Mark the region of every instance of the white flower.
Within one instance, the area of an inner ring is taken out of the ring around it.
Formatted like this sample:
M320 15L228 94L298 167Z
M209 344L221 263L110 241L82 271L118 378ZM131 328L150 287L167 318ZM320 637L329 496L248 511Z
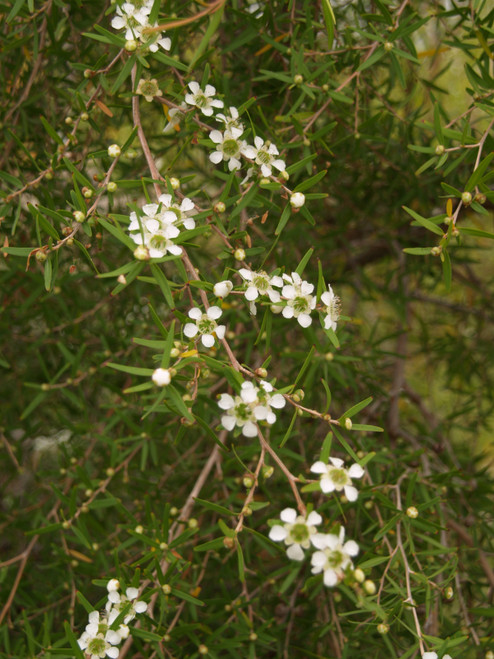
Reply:
M108 592L119 590L120 586L120 584L118 580L116 579L112 579L108 582L107 587Z
M326 305L322 312L326 314L324 321L324 329L331 329L335 331L337 327L337 322L340 315L340 300L333 292L331 285L328 284L328 291L321 294L321 301Z
M438 659L438 656L436 652L426 652L422 654L422 659ZM450 655L448 653L447 655L443 655L443 659L452 659Z
M285 163L282 159L277 159L273 156L279 155L279 151L274 144L268 142L264 143L264 140L257 135L254 139L255 146L248 145L242 150L242 154L246 157L255 161L258 166L259 164L263 176L267 177L272 175L272 167L274 167L280 171L284 171L286 167Z
M163 37L161 32L148 35L143 33L143 29L152 26L149 22L149 18L153 5L153 0L142 2L140 7L137 7L131 3L126 2L121 5L116 5L116 11L117 15L112 20L111 25L116 29L126 29L125 38L130 41L138 39L153 52L158 51L158 45L166 50L170 50L171 44L171 39L167 37Z
M186 105L182 103L179 107L175 108L171 108L167 109L168 122L162 132L167 135L179 130L179 126L181 121L185 115L187 109Z
M362 467L356 463L352 465L348 470L343 467L344 461L338 458L329 458L331 464L326 464L321 461L315 462L310 469L313 473L321 474L320 481L321 492L328 493L335 491L339 492L344 490L346 498L350 501L355 501L358 496L358 492L356 488L352 486L352 478L361 478L365 473Z
M216 116L216 120L225 124L225 130L230 131L234 128L239 130L244 131L243 125L239 120L239 113L237 108L232 105L229 109L229 116L219 112Z
M223 160L228 162L228 166L230 171L236 170L241 168L241 163L239 159L241 152L245 145L245 141L239 139L244 130L233 127L230 129L226 130L224 134L217 130L210 131L209 138L217 145L217 149L210 154L209 158L214 164L218 164Z
M358 545L353 541L348 541L344 544L345 530L342 526L338 537L333 534L317 534L312 537L312 542L320 551L316 551L313 555L311 561L313 574L324 573L323 581L326 586L330 587L335 586L338 582L344 578L344 571L348 568L353 569L353 564L350 558L357 555L359 551Z
M189 317L195 321L195 323L187 323L184 328L184 334L189 338L193 338L199 333L201 336L201 341L205 347L210 348L214 345L215 340L215 336L221 340L224 338L226 329L225 325L217 325L216 320L220 318L222 314L222 310L216 306L211 306L205 314L197 307L192 308L188 313Z
M121 154L121 150L120 146L116 144L113 144L108 147L108 155L113 158L117 158Z
M282 296L287 300L287 304L282 310L282 315L286 318L296 318L301 326L305 328L309 326L312 322L310 314L316 305L316 298L311 295L314 289L313 285L301 279L300 275L293 271L291 276L284 274L283 278L287 283L282 290Z
M184 197L179 205L173 201L171 194L162 194L158 199L161 205L161 210L159 216L161 220L167 223L175 225L179 227L183 226L186 230L191 230L195 228L195 220L190 216L195 207L191 199Z
M159 211L159 206L156 204L145 204L142 209L144 215L140 219L135 212L131 212L130 217L130 223L128 228L130 236L135 243L147 247L151 258L159 258L163 256L168 252L175 256L180 256L183 250L172 241L181 233L176 224L180 222L186 223L185 221L177 219L177 212L180 213L179 208L176 212L174 207L169 211ZM162 195L162 197L170 197L170 195ZM192 219L187 220L193 223Z
M233 283L229 280L225 280L219 282L214 285L213 291L215 296L220 298L224 298L228 296L233 288Z
M302 207L305 203L305 195L300 192L296 192L291 195L290 200L290 205L294 208L298 208Z
M297 510L290 508L285 508L280 515L281 521L286 523L283 525L276 525L271 528L269 535L270 539L279 542L284 541L288 547L287 551L287 555L290 559L300 561L304 558L304 550L310 547L312 538L317 534L316 526L322 522L322 518L317 512L313 511L306 517L301 515L297 515Z
M153 372L152 376L152 380L156 385L161 387L169 385L171 381L171 375L169 369L158 368Z
M109 618L110 624L116 619L121 611L126 607L130 601L131 605L127 613L124 618L124 627L137 615L146 611L148 606L146 602L137 599L138 595L138 589L136 588L130 587L126 589L125 596L117 591L119 590L109 591L108 600L106 604L106 609L109 614ZM125 634L125 629L121 632Z
M195 80L187 84L191 92L185 95L185 102L189 104L198 107L205 116L212 116L214 111L213 108L223 108L224 104L223 101L212 98L216 94L216 89L212 86L208 84L203 91Z
M115 659L119 656L119 649L113 646L120 644L122 638L119 633L109 629L111 622L104 616L100 621L100 615L98 611L92 611L89 615L89 622L81 636L77 642L80 648L90 655L91 659L101 659L108 657Z
M228 394L222 394L218 403L219 407L228 413L221 417L221 422L226 430L233 430L235 426L241 428L243 436L252 437L257 436L257 421L266 421L270 426L277 420L272 408L279 409L283 408L286 402L284 397L280 394L272 394L273 388L271 384L262 380L259 387L248 381L244 381L241 386L240 395L233 397Z
M267 295L272 303L279 302L281 298L279 292L274 290L273 286L281 288L283 285L283 281L281 277L277 276L269 276L265 271L254 272L244 268L238 270L240 275L245 281L250 282L250 283L245 292L246 299L250 302L254 302L261 295Z

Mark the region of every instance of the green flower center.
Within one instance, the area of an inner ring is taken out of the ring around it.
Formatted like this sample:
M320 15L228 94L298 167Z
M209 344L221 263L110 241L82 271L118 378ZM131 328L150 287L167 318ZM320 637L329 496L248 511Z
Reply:
M272 159L271 155L265 150L264 149L258 151L256 161L257 159L258 164L262 164L267 165L271 163Z
M336 486L340 486L342 487L348 484L350 480L345 470L340 468L335 468L330 470L329 475L330 478Z
M156 249L161 250L166 249L168 241L166 237L163 236L158 234L154 234L150 240L149 242L150 246Z
M198 321L197 326L201 334L211 334L216 328L216 322L205 315Z
M297 523L293 525L290 531L290 535L293 540L297 543L301 543L304 541L309 539L310 535L308 527L305 523Z
M203 108L208 106L209 102L207 97L203 94L200 93L195 96L195 102L198 107Z
M239 147L238 142L234 139L228 139L223 142L222 147L224 154L228 156L233 157L239 154Z
M328 560L328 564L331 568L335 568L339 567L343 563L344 557L343 553L338 550L334 550L329 552L327 559Z
M147 81L142 84L141 85L141 93L146 96L154 96L156 93L158 89L155 83L154 83L150 81Z
M263 292L263 293L267 291L270 285L268 280L264 274L263 273L259 273L258 275L253 278L253 285L259 290L257 291Z
M235 406L235 416L240 420L244 421L248 421L251 417L251 410L249 406L245 403L242 402Z
M104 656L107 645L105 639L96 637L92 639L88 644L87 649L88 653L99 656Z
M293 309L299 313L305 313L311 310L308 302L306 298L300 296L295 298L293 302Z

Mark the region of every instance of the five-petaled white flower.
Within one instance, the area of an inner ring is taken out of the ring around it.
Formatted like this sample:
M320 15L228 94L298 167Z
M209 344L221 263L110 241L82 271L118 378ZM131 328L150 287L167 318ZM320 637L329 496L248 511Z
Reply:
M163 37L161 33L149 35L143 33L144 28L152 27L149 22L149 18L153 5L153 0L148 0L139 6L127 2L116 6L116 15L111 22L112 27L116 29L125 29L125 39L130 40L138 39L153 52L158 51L158 45L166 50L170 50L171 44L171 39L167 37Z
M328 291L321 294L321 301L325 306L322 313L325 313L324 324L324 329L331 329L335 331L337 327L337 322L340 315L340 299L334 293L331 286L328 283Z
M262 271L257 272L251 271L245 268L241 268L238 273L245 281L250 282L245 292L245 296L248 301L252 303L261 295L267 295L272 303L276 303L280 301L281 297L279 292L273 289L273 285L280 288L284 285L282 278L278 276L269 276L266 272ZM251 310L255 315L255 306L251 304Z
M316 551L312 556L311 561L313 574L324 573L323 581L326 586L331 587L335 586L338 582L344 578L344 573L347 568L353 569L353 564L351 558L358 554L359 548L356 542L350 540L344 543L345 530L342 526L338 536L333 534L317 534L313 536L312 543L321 551Z
M274 167L280 171L284 171L286 167L285 163L283 160L275 158L280 153L275 145L269 142L265 143L263 139L257 136L254 139L255 146L249 145L243 148L242 153L245 157L255 161L256 164L260 166L261 170L263 176L267 177L272 175L272 167Z
M226 329L225 325L217 325L216 320L220 318L222 314L222 310L216 306L212 306L204 313L197 307L192 308L188 313L189 317L195 321L195 323L187 323L184 328L184 333L188 338L192 338L199 334L201 335L201 341L204 346L210 349L214 344L215 340L215 336L221 340L224 338Z
M243 133L244 129L243 125L239 119L239 113L237 108L232 105L229 109L229 116L222 113L218 113L215 118L218 121L225 124L225 129L230 131L234 128L242 131Z
M81 636L77 641L80 648L90 655L91 659L101 659L108 657L115 659L119 656L119 650L115 646L119 644L122 640L122 636L116 631L110 629L111 623L106 616L100 619L100 615L98 611L92 611L89 615L89 622Z
M284 274L283 279L288 283L282 287L282 295L287 301L286 305L282 310L282 315L286 318L296 318L301 326L306 328L312 323L311 312L316 307L316 298L312 294L314 289L314 285L302 280L298 273L293 272L291 276Z
M223 101L213 98L217 90L211 85L207 84L203 91L200 86L195 80L187 84L192 93L187 93L185 96L185 102L189 104L198 107L205 116L212 116L215 108L223 108L224 104Z
M221 418L221 422L226 430L233 430L235 426L241 428L242 434L247 437L253 437L257 435L257 421L265 421L271 426L276 420L276 416L272 409L280 409L284 407L286 402L282 394L273 394L274 389L271 384L262 380L259 387L248 381L244 381L241 386L240 394L234 397L229 394L221 394L218 403L219 407L226 412Z
M348 469L343 468L344 462L338 458L329 458L331 464L326 464L322 461L318 461L313 464L310 469L313 473L321 474L320 481L320 486L323 493L330 493L334 491L341 492L343 489L348 500L354 502L358 497L358 491L352 484L352 479L357 478L361 478L365 473L363 469L359 464L355 463Z
M118 590L109 590L108 599L106 606L106 610L114 615L114 620L120 612L130 603L130 607L124 618L124 625L126 625L135 618L136 614L142 613L146 611L148 606L146 602L137 599L138 595L138 589L133 587L128 587L125 592L125 595L121 594Z
M313 511L306 517L302 515L298 515L296 510L291 508L286 508L281 512L280 517L284 525L274 525L269 532L270 539L279 542L283 541L288 547L286 554L290 559L300 561L304 558L304 550L310 547L312 538L316 536L317 532L316 526L322 522L322 518L317 512Z
M162 194L158 199L161 205L160 217L164 222L173 224L179 227L183 227L188 230L191 230L195 228L195 221L190 215L194 208L194 204L191 199L184 197L180 204L173 202L172 196L169 194Z
M210 139L217 145L216 150L211 153L209 157L214 164L218 164L223 160L228 162L228 166L230 171L236 170L241 168L241 162L239 159L242 150L245 145L244 141L239 139L244 130L233 127L222 133L217 130L212 130L209 135Z

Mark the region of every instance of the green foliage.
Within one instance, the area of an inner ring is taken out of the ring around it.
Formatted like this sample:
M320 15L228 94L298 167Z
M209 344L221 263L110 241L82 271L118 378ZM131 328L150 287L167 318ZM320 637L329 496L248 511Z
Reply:
M104 609L108 579L138 588L149 609L132 621L120 657L415 657L427 650L472 659L494 649L492 634L493 473L491 428L494 414L493 258L493 11L485 0L463 3L366 1L279 2L153 2L150 16L167 32L146 34L134 44L110 24L117 8L97 1L20 0L0 6L1 45L0 262L0 397L0 531L0 657L84 657L78 643L90 611ZM337 534L342 525L361 550L352 561L364 574L348 569L335 588L327 588L309 563L288 559L285 545L268 537L286 507L321 514L321 532ZM264 176L252 157L243 157L241 172L208 159L217 146L210 133L225 127L190 104L181 108L191 81L216 87L215 98L238 109L249 146L256 136L276 146L287 168ZM277 277L298 275L315 285L310 326L273 312L271 298L259 296L255 317L243 295L248 284L238 270L247 268ZM286 399L271 425L258 418L259 436L245 437L238 426L229 433L221 423L220 394L238 395L242 384L265 379ZM164 194L193 200L195 225L170 240L183 251L150 258L131 235L144 237L147 206ZM324 494L310 466L332 456L366 467L355 503L338 493ZM191 307L221 306L226 338L210 347L184 332ZM328 283L342 303L337 326L325 324ZM233 281L234 292L220 300L213 287L226 279ZM148 101L138 84L154 81L160 92ZM157 368L168 372L171 382L161 387L154 381ZM292 193L305 193L305 205L290 204ZM164 36L171 39L169 51L158 44ZM140 229L128 233L133 216Z

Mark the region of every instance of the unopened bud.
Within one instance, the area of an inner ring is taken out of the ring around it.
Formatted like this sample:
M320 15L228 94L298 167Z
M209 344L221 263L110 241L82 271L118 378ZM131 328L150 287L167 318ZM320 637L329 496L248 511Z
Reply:
M365 580L363 584L363 587L365 591L368 595L374 595L376 592L376 586L374 582L370 580Z
M108 147L108 155L113 158L120 156L121 152L121 147L117 144L113 144Z
M233 283L229 280L226 280L219 282L214 286L213 291L215 296L220 298L224 298L228 296L233 288Z
M161 587L163 592L165 595L169 595L171 593L172 589L170 585L168 584L163 584Z
M74 220L79 223L83 223L86 218L86 214L81 211L77 210L79 211L74 211L73 214Z
M171 381L171 377L170 370L162 368L158 368L153 372L152 376L152 380L157 386L161 387L169 385Z
M253 477L247 476L243 478L243 484L245 488L250 488L252 487L254 483L254 479L252 478Z
M290 200L290 205L294 208L298 208L302 207L305 203L305 196L303 193L299 192L295 192L291 195Z
M239 248L235 250L234 254L234 258L238 261L244 261L246 256L244 249L240 248Z
M108 192L112 193L116 191L118 186L117 187L117 183L111 181L107 184L107 188Z
M274 471L274 467L271 465L263 465L262 470L262 474L265 479L268 479L273 475Z
M249 640L252 641L256 641L258 637L256 633L255 632L251 632L249 636Z
M198 520L194 518L190 518L188 521L188 526L190 529L194 529L198 527Z
M389 629L389 625L385 623L381 623L377 625L377 629L378 633L384 635L388 633L390 628Z
M149 251L147 247L143 245L139 245L134 251L133 253L134 257L138 260L149 260L150 256Z
M136 40L132 39L131 40L127 40L124 47L127 52L132 52L136 50L138 46L138 44Z
M346 418L344 423L345 427L347 430L351 430L353 426L352 420L350 418Z
M304 79L302 75L300 74L296 74L293 79L293 80L296 85L300 85L303 83Z
M442 251L442 247L440 246L436 246L431 249L431 254L435 256L436 256L440 255Z
M472 200L472 195L470 192L466 191L462 193L461 198L462 202L466 205L467 205L471 204Z
M435 154L438 156L442 155L445 151L445 149L444 145L440 144L438 144L435 148Z
M137 525L134 530L136 534L142 534L144 531L144 529L142 525Z
M45 262L47 259L48 258L46 253L44 251L40 250L39 250L35 252L35 257L38 262Z
M444 596L447 600L451 600L452 599L454 595L454 591L452 587L450 586L449 586L445 588L444 592Z
M387 52L391 52L389 51L393 50L394 46L392 42L385 42L384 45L384 50Z
M221 200L214 205L214 211L218 213L224 213L226 209L226 205Z
M365 579L365 575L362 569L360 568L356 568L354 571L354 577L357 582L362 583L363 583Z
M407 516L413 519L417 518L419 514L419 513L418 509L414 506L411 506L407 508L406 512Z
M235 543L234 539L228 536L225 536L223 539L223 544L227 549L231 549L234 548L235 544Z
M266 378L267 376L267 369L263 368L264 367L260 367L255 370L255 374L262 378Z
M201 644L198 648L198 650L199 654L204 655L208 654L209 651L207 646L203 644Z
M180 180L177 178L174 177L170 178L170 184L173 190L177 190L180 186Z

